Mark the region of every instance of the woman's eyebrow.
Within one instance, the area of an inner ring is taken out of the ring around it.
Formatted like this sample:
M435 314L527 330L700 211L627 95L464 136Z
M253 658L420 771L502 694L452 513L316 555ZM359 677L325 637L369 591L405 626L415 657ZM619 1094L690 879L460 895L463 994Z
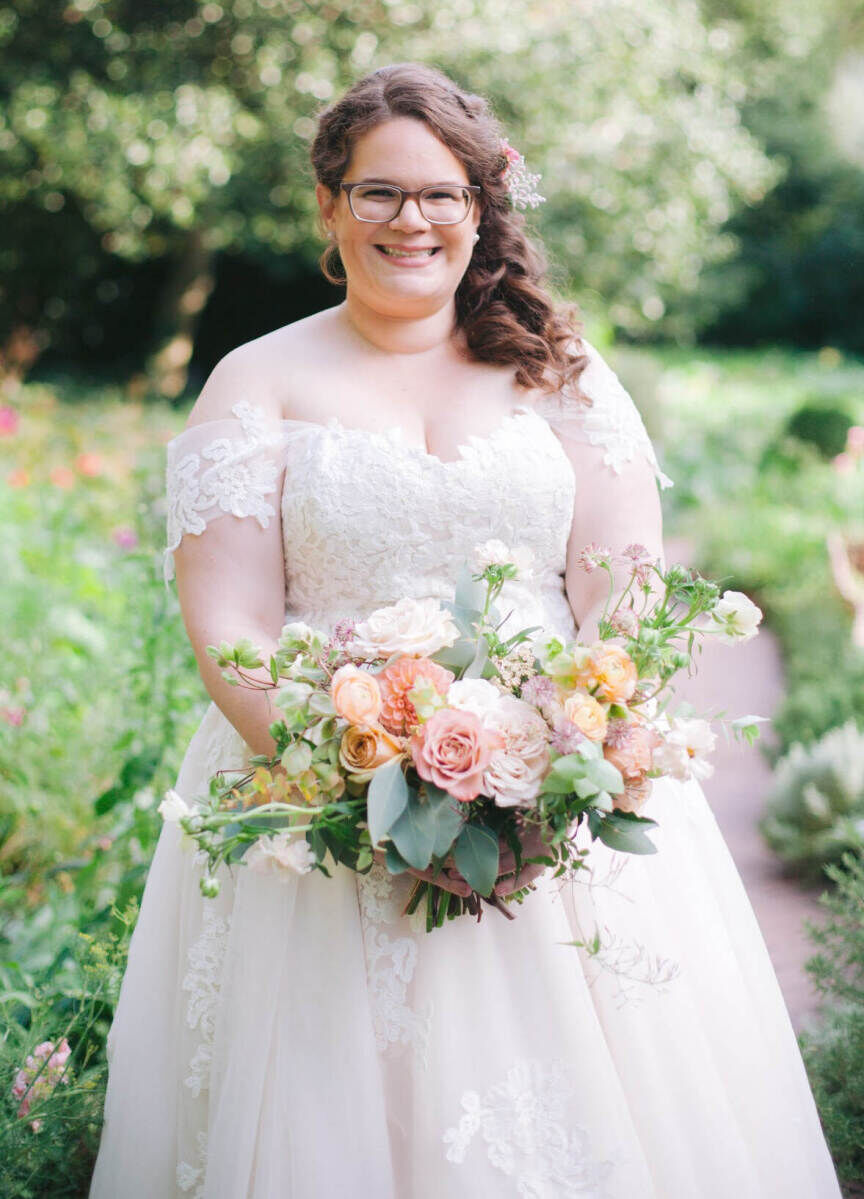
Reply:
M387 178L367 177L356 182L361 183L380 183L398 187L402 186ZM451 186L465 186L455 181L443 181L439 180L429 184L420 185L424 187L431 186L436 186L444 184Z

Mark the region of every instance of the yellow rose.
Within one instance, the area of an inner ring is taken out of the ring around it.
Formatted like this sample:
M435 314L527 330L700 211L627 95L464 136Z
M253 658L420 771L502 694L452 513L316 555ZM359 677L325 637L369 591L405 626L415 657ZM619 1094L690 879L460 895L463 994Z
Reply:
M593 646L583 663L576 671L575 678L577 685L593 691L595 687L598 698L611 703L625 703L633 696L638 680L638 676L636 666L625 650L618 646L601 642Z
M376 676L349 663L339 668L332 677L330 693L333 704L338 715L349 721L353 725L371 725L377 720L381 707L381 695Z
M378 767L405 752L395 738L382 729L350 725L342 734L339 751L339 760L344 769L359 781L367 781Z
M593 741L602 742L605 736L607 727L607 718L605 709L594 697L583 691L576 691L569 694L563 702L563 711L566 718L571 722L589 739Z

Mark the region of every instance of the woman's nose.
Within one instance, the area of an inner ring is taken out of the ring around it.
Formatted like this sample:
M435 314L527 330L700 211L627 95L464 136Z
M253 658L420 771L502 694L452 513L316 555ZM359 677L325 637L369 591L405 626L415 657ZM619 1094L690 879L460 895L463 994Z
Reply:
M414 198L407 198L399 214L390 223L391 227L413 229L428 227L430 223L425 219L420 209L418 200Z

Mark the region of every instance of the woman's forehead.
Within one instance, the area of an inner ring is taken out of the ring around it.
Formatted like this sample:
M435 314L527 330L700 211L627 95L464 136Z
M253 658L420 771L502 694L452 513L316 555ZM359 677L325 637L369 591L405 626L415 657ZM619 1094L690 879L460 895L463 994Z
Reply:
M392 182L404 187L420 187L431 182L468 182L467 173L459 160L424 123L412 118L395 118L371 129L356 140L352 153L350 167L353 178Z

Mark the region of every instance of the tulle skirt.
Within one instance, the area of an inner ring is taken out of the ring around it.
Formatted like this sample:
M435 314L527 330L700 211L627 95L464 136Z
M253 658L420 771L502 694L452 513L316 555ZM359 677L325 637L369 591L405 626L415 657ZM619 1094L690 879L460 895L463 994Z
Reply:
M479 923L468 915L426 934L420 915L401 916L411 880L376 867L361 877L338 865L331 874L262 876L242 866L226 872L217 899L200 897L200 867L172 824L161 830L108 1043L109 1077L101 1144L90 1199L329 1199L340 1195L357 1199L731 1199L839 1199L840 1191L787 1010L746 891L699 785L663 780L642 811L658 821L655 855L633 857L593 842L589 868L567 882L544 875L510 921L489 907ZM187 751L176 789L189 800L203 793L215 769L243 764L244 743L212 704Z

